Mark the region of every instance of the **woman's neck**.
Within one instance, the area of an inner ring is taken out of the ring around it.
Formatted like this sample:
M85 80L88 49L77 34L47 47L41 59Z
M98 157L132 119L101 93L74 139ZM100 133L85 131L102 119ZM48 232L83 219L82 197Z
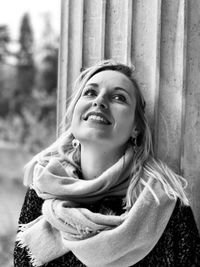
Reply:
M81 146L81 168L83 177L85 180L89 180L94 179L101 175L101 174L115 163L116 163L119 158L121 157L124 152L124 149L119 151L114 150L110 151L106 150L107 149L103 150L102 149L89 146Z

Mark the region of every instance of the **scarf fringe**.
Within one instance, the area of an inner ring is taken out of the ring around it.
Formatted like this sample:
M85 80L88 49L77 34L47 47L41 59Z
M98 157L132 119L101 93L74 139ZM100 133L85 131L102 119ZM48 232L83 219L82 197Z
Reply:
M28 254L28 256L30 259L31 264L35 267L38 267L43 265L43 263L39 260L37 258L31 251L30 247L27 245L23 236L23 232L28 228L27 225L23 224L20 224L19 227L19 232L17 234L16 240L18 243L20 248L24 249L25 248Z
M28 230L28 225L26 224L19 224L19 231L22 232L24 232L27 228Z

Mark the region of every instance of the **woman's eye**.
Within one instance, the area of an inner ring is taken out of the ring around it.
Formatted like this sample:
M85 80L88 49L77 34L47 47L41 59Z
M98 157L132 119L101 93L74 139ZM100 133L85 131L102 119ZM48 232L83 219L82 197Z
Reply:
M125 96L120 94L117 94L113 96L113 100L114 99L121 102L127 102L126 97Z
M83 92L83 96L96 96L97 94L95 90L93 89L87 89Z

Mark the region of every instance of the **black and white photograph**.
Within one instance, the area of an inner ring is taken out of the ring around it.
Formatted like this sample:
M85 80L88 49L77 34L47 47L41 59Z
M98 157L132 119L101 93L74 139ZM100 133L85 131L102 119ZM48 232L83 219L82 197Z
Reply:
M4 1L0 0L0 213L0 267L200 267L200 80L200 1L190 0L33 0Z

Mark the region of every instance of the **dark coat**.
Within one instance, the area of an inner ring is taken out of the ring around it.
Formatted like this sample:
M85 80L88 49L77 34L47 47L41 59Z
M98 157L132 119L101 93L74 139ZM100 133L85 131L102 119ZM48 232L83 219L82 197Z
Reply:
M191 208L187 206L183 206L178 199L172 215L162 236L156 245L148 255L139 262L134 265L134 267L163 267L167 266L172 267L195 267L200 266L200 239ZM35 219L41 215L41 208L43 200L37 196L34 190L28 189L21 212L19 220L19 223L27 223ZM104 213L109 210L113 210L116 214L120 214L123 212L122 207L122 200L120 199L107 198L102 201L94 205L89 207L92 211ZM45 265L45 267L81 267L85 266L74 256L72 252L70 252L52 261ZM20 248L16 241L14 252L14 267L32 267L25 248Z

